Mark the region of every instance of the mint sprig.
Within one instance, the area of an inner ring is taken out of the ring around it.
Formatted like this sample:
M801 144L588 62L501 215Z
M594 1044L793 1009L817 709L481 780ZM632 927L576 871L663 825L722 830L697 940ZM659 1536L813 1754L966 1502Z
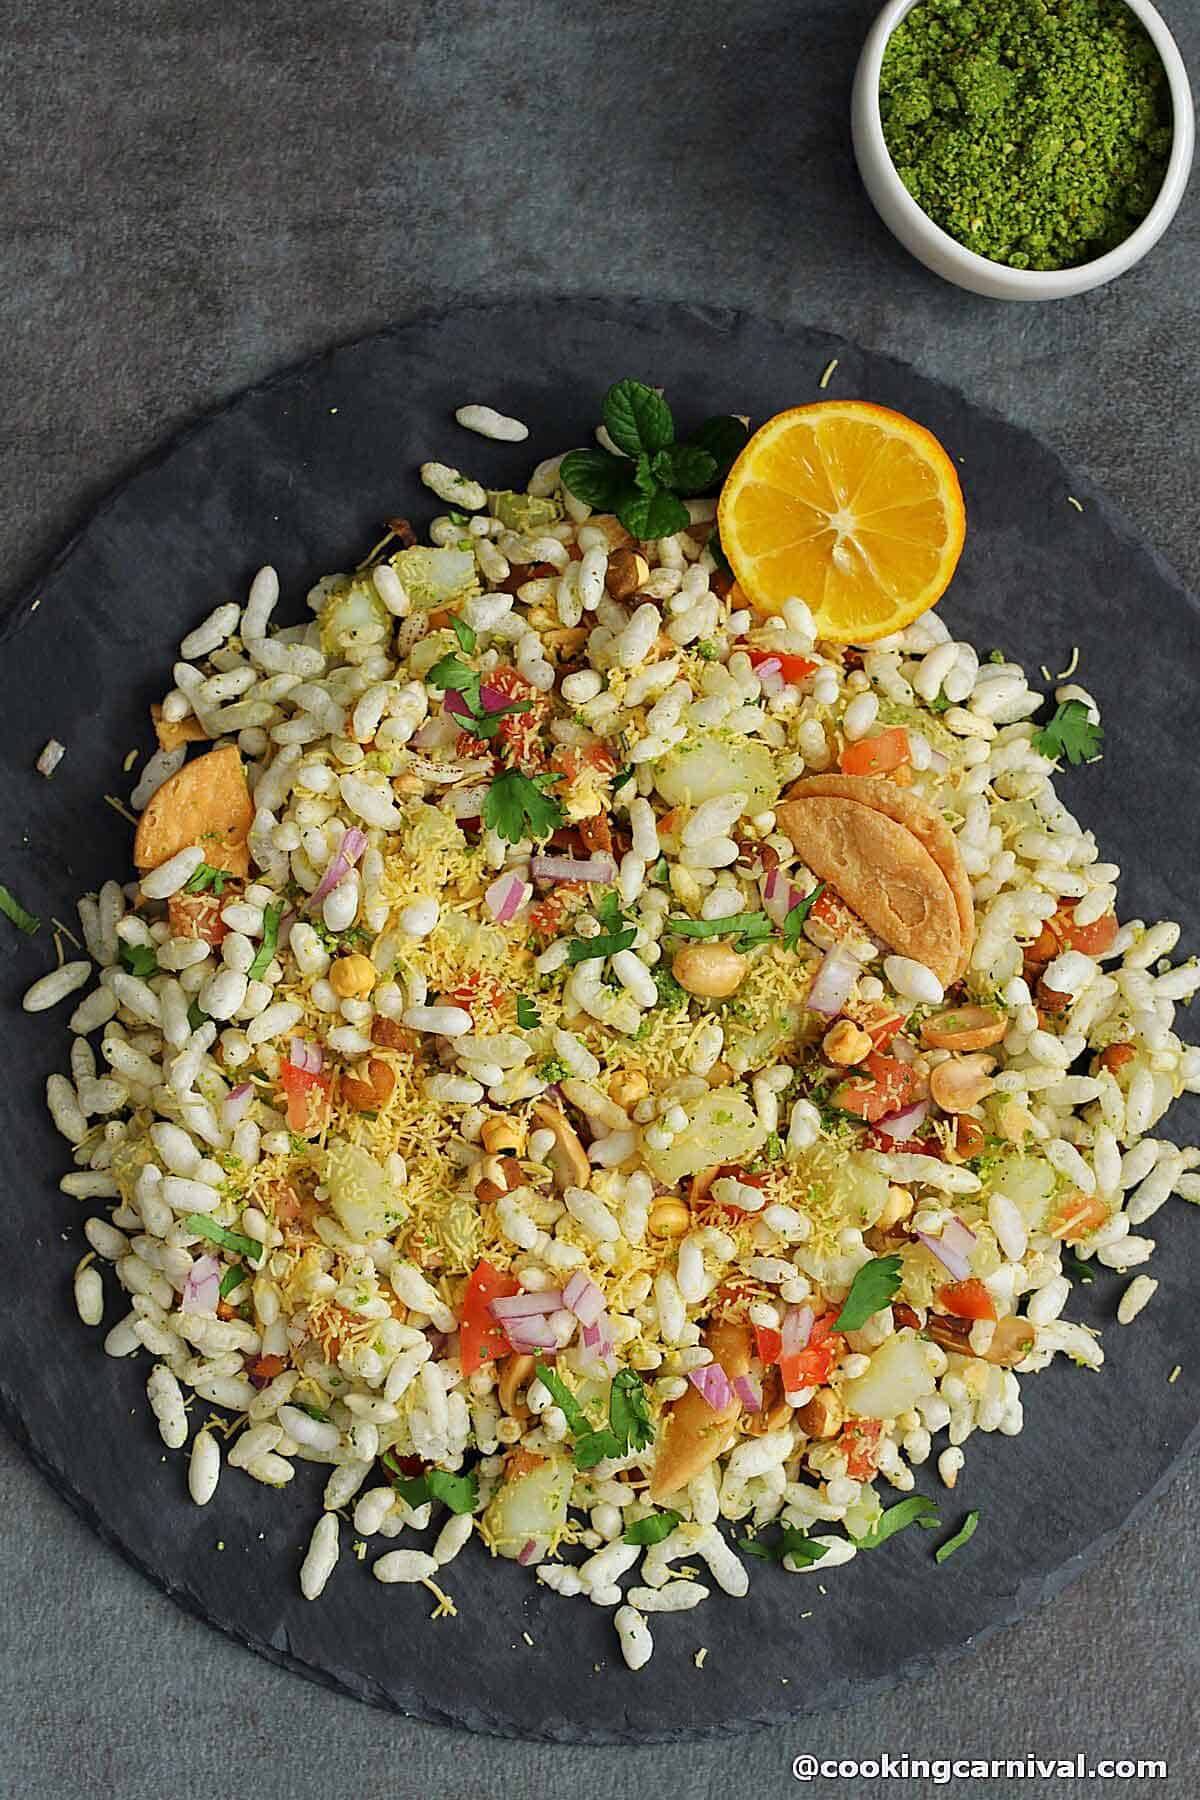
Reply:
M677 443L672 410L655 389L628 378L614 384L606 394L603 410L605 430L620 455L600 448L568 452L559 469L564 486L577 499L600 511L615 513L623 526L642 542L673 535L692 523L682 498L710 492L719 484L747 439L747 430L738 419L726 415L707 420L687 441Z

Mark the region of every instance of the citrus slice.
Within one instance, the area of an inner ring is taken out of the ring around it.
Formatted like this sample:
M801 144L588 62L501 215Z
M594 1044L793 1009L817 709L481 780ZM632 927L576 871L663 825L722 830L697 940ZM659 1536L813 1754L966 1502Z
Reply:
M959 479L949 456L931 432L902 414L866 402L824 402L780 412L753 435L732 468L721 493L718 515L721 545L743 591L759 612L775 614L791 596L803 598L811 608L821 639L864 644L901 629L933 606L951 580L964 543L965 515Z

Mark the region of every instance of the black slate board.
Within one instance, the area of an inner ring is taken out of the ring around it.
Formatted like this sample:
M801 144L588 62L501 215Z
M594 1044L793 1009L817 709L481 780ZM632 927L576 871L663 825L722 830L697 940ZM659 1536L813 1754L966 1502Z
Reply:
M151 748L145 707L163 691L179 637L220 599L243 596L255 567L273 561L294 615L312 577L358 560L388 514L434 512L414 468L429 456L463 465L491 484L521 483L535 459L587 439L605 385L622 374L664 384L684 423L719 409L766 415L816 398L820 371L837 356L830 396L869 398L914 414L959 458L970 520L966 551L944 612L958 636L1057 669L1082 645L1081 675L1104 704L1107 757L1062 782L1064 793L1124 869L1122 914L1184 920L1184 951L1200 950L1200 911L1193 874L1200 791L1189 704L1200 669L1200 610L1175 576L1101 498L1032 437L903 366L826 335L717 310L659 304L542 301L452 310L344 347L260 386L199 423L109 498L43 580L0 619L7 783L0 799L0 876L36 911L71 921L74 896L128 866L128 829L97 797L127 790L126 751ZM481 1731L557 1740L625 1742L718 1734L842 1704L945 1660L1061 1588L1152 1495L1199 1436L1193 1383L1167 1383L1176 1362L1194 1370L1200 1329L1191 1292L1200 1219L1176 1200L1153 1220L1160 1294L1131 1332L1113 1322L1123 1278L1106 1274L1072 1296L1071 1316L1103 1327L1110 1361L1100 1378L1063 1365L1025 1384L1026 1431L1015 1440L977 1435L952 1498L927 1470L920 1485L940 1498L948 1529L975 1505L984 1516L974 1541L938 1570L928 1534L913 1530L827 1579L754 1566L748 1600L711 1599L695 1614L655 1621L656 1657L637 1678L623 1668L608 1614L538 1589L524 1572L470 1551L446 1573L460 1616L431 1626L425 1589L382 1588L348 1551L319 1604L302 1600L296 1578L320 1489L310 1469L279 1495L228 1472L206 1510L188 1502L183 1458L164 1454L143 1400L147 1361L112 1362L74 1316L70 1291L85 1209L56 1190L67 1158L42 1109L44 1078L66 1058L62 1019L6 1013L5 1201L0 1216L0 1413L53 1485L101 1535L184 1607L279 1663L380 1706ZM532 423L528 446L488 444L453 425L454 406L481 398ZM30 943L5 927L0 935L0 989L7 1007L46 965L47 934ZM32 773L34 756L53 731L69 751L52 783ZM1197 1107L1188 1099L1172 1124L1196 1135Z

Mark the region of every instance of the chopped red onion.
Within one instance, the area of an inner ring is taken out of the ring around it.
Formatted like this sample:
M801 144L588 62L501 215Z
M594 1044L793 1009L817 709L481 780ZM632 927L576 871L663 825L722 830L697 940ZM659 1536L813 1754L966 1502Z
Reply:
M488 1303L492 1317L505 1324L546 1315L562 1309L564 1302L563 1292L559 1288L541 1291L522 1292L516 1295L496 1298Z
M733 1392L728 1376L718 1363L714 1363L689 1371L688 1378L711 1408L716 1411L724 1410L732 1402Z
M598 1285L582 1271L578 1270L570 1278L562 1290L562 1300L565 1307L574 1313L584 1326L594 1326L604 1312L604 1296Z
M338 851L330 863L309 900L309 910L315 909L341 881L366 850L368 840L365 832L355 826L345 830Z
M969 1260L977 1244L977 1235L955 1214L943 1228L941 1235L943 1245Z
M51 776L65 754L65 746L58 740L52 737L47 742L36 761L36 770L45 777Z
M232 1089L221 1103L221 1114L222 1124L227 1128L232 1128L243 1118L253 1098L254 1091L252 1083L245 1082Z
M809 1342L815 1319L813 1308L807 1305L789 1308L784 1317L781 1328L781 1356L792 1356L805 1348Z
M294 1038L290 1040L288 1060L292 1065L309 1073L319 1074L323 1066L323 1053L319 1044L298 1038Z
M914 1063L920 1053L916 1046L908 1039L901 1035L896 1035L888 1047L888 1053L895 1060L908 1064Z
M754 673L761 683L764 677L768 677L774 674L781 674L783 666L780 658L776 656L768 656L754 666Z
M453 689L448 689L443 696L443 707L446 712L455 716L468 719L474 716L463 694Z
M484 900L494 919L500 924L509 923L528 901L533 891L532 886L515 871L508 871L500 876L485 892Z
M931 748L930 753L929 767L931 771L939 775L945 775L949 770L950 766L949 759L942 751Z
M916 1237L943 1265L955 1280L965 1280L970 1272L970 1261L945 1243L944 1238L938 1238L922 1232L915 1232Z
M766 876L762 888L764 910L775 923L782 925L788 914L803 896L777 867L773 867Z
M503 1322L503 1329L514 1351L522 1353L557 1347L556 1336L545 1317L530 1316Z
M926 1118L929 1108L929 1100L922 1100L896 1113L877 1121L875 1128L886 1136L895 1140L903 1140L912 1136Z
M750 1412L757 1412L761 1410L763 1399L761 1383L751 1374L743 1374L734 1378L732 1384L733 1392Z
M221 1264L215 1255L209 1254L195 1258L186 1279L181 1302L181 1311L185 1313L215 1313L220 1296Z
M536 1540L530 1538L524 1543L516 1559L519 1565L526 1566L534 1559L536 1552Z
M808 1009L828 1018L834 1018L839 1014L852 993L856 980L862 972L862 964L840 943L825 954L809 993L806 1003Z
M551 856L534 856L530 864L530 872L535 880L558 881L577 881L587 883L610 883L615 881L617 872L613 860L608 857L595 857L587 859Z

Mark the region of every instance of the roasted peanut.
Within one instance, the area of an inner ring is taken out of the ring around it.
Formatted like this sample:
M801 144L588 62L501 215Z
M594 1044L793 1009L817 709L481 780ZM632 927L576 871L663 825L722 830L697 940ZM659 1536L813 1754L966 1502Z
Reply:
M361 998L371 992L377 979L377 972L368 958L361 954L355 953L337 958L330 968L329 977L330 983L340 998Z
M365 1079L355 1076L343 1076L341 1084L341 1094L344 1101L355 1110L364 1111L381 1109L386 1103L395 1089L395 1073L383 1059L372 1057L367 1061Z
M475 1188L476 1197L483 1203L492 1203L522 1184L522 1175L515 1158L496 1155L489 1155L482 1160Z
M561 1190L569 1186L586 1187L590 1179L591 1167L586 1153L577 1135L559 1108L544 1100L537 1100L530 1111L534 1125L554 1132L555 1142L546 1159L554 1176L556 1186Z
M764 1372L762 1405L755 1414L742 1416L739 1427L748 1436L762 1436L781 1428L789 1419L793 1410L784 1397L781 1375L777 1367L773 1367Z
M986 1049L1002 1040L1008 1028L1008 1018L984 1006L969 1005L950 1009L931 1015L921 1026L921 1041L927 1048L944 1049L966 1052Z
M1011 1368L1024 1359L1035 1348L1037 1335L1035 1325L1026 1318L1009 1315L998 1322L987 1349L979 1359L999 1367ZM941 1347L965 1356L979 1356L970 1345L971 1322L931 1311L926 1322L925 1332Z
M608 1084L608 1096L614 1104L628 1111L633 1106L648 1094L649 1086L646 1076L639 1071L625 1070L614 1075Z
M1133 1044L1121 1042L1110 1045L1100 1052L1096 1059L1095 1069L1107 1071L1115 1076L1137 1055Z
M370 1035L373 1042L379 1046L402 1051L415 1055L419 1047L419 1038L416 1032L400 1023L381 1014L376 1014L371 1023Z
M502 1359L497 1389L499 1401L504 1412L511 1417L522 1420L530 1418L530 1410L524 1398L517 1398L528 1386L534 1377L535 1357L527 1354L512 1354Z
M908 1218L912 1213L914 1204L912 1195L904 1187L894 1184L889 1186L886 1200L879 1218L876 1222L876 1228L884 1231Z
M953 1057L935 1067L930 1077L930 1093L936 1104L945 1112L957 1113L969 1110L987 1095L992 1089L991 1072L995 1060L981 1052L962 1057Z
M832 1063L844 1066L852 1066L864 1061L873 1049L873 1041L867 1032L850 1019L839 1019L823 1037L822 1050L827 1059Z
M717 943L701 943L688 946L676 953L672 962L672 972L676 981L688 992L702 998L726 998L738 990L748 969L747 959L729 946Z
M956 1117L954 1147L948 1160L963 1162L967 1161L979 1155L985 1147L986 1134L982 1126L975 1120L964 1114Z
M508 1154L521 1154L525 1144L525 1133L520 1123L504 1115L493 1115L484 1121L480 1134L482 1144L490 1156L502 1156Z
M403 773L393 778L391 783L394 793L401 798L422 795L426 785L422 778L414 773Z
M840 1398L832 1389L824 1388L818 1390L806 1404L797 1410L794 1416L797 1426L810 1439L829 1439L837 1435L843 1421L843 1408Z
M736 1073L728 1062L719 1059L711 1068L706 1079L710 1088L718 1088L732 1083L736 1078Z
M620 548L610 554L607 567L606 584L609 593L618 601L626 601L639 591L650 577L649 563L641 553L629 548Z
M651 1207L648 1216L648 1228L652 1235L663 1237L676 1237L684 1235L691 1226L691 1214L686 1204L679 1200L667 1197L656 1200Z

